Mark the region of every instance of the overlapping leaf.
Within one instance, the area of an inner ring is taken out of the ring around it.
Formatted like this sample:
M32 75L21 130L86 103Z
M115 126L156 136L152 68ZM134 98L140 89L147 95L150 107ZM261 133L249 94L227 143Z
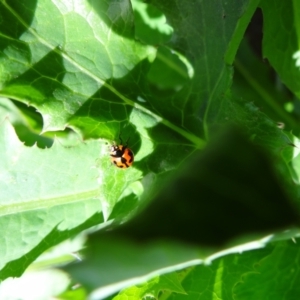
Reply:
M49 149L40 149L36 147L26 147L18 139L7 119L0 125L1 135L0 149L2 158L1 163L1 190L0 194L1 204L0 212L1 234L1 270L7 263L12 262L12 266L7 265L1 274L1 279L8 275L18 276L24 271L24 267L34 260L41 252L47 249L47 236L52 236L52 242L48 242L53 243L53 236L59 241L69 236L72 230L84 223L102 210L99 195L100 191L98 183L99 175L95 166L99 155L99 142L95 141L84 143L78 141L78 145L67 148L57 142ZM27 258L23 258L23 264L14 263L27 252L32 252ZM88 223L95 224L95 219ZM98 220L103 219L99 213Z

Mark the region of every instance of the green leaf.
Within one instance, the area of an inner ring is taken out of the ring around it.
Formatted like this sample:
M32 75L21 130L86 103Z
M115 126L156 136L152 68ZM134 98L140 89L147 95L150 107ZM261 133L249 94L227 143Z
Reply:
M169 90L167 91L169 94L171 89L176 90L180 90L185 84L189 77L187 67L181 59L183 58L177 54L172 52L168 49L161 47L157 51L157 56L150 69L148 73L148 78L151 83L156 86L162 90Z
M36 128L34 127L38 126L38 121L32 118L31 111L27 108L28 114L27 112L26 119L18 108L8 99L0 98L0 119L8 118L12 123L20 140L24 142L28 146L33 146L36 142L38 146L42 148L49 147L53 144L53 140L49 138L39 135L35 132Z
M299 10L299 2L295 1L285 1L275 0L272 4L268 1L262 0L260 4L264 17L264 27L263 50L264 57L266 57L269 61L280 77L284 84L288 86L299 99L300 95L300 76L298 59L299 61L299 26L297 26L297 22L299 22L299 16L296 15ZM275 23L273 19L277 20Z
M45 251L56 239L56 243L72 234L72 230L81 225L101 211L101 204L98 199L100 191L98 183L99 174L95 166L99 155L100 143L96 141L91 141L84 143L78 141L77 145L71 148L65 148L56 142L50 149L40 149L35 146L31 147L24 146L18 139L13 129L6 119L0 126L1 178L1 202L0 215L1 233L0 238L2 247L0 247L1 263L1 269L6 266L0 274L2 279L8 276L19 276L24 271L24 267L33 261L40 253ZM98 217L90 222L89 226L102 219L99 214ZM11 266L5 264L18 259L18 264L12 262ZM47 245L47 240L51 235L51 242Z
M210 101L217 98L223 92L227 89L230 83L230 73L224 61L224 57L229 45L232 36L235 30L239 19L246 8L248 1L244 1L227 5L227 1L217 1L216 3L207 1L196 1L192 6L188 3L174 0L164 1L164 2L153 0L152 3L165 13L167 20L174 30L176 38L170 41L169 45L174 49L184 55L193 67L194 73L193 77L190 83L185 85L180 91L168 97L173 104L178 110L178 117L174 121L182 125L190 131L201 134L200 125L197 120L204 115L200 108L204 106ZM155 101L156 107L161 103L162 96L158 94ZM181 114L183 114L190 117L182 120ZM183 102L182 103L182 99L187 99Z
M0 295L1 299L48 299L54 295L57 296L63 292L67 287L70 282L70 278L68 278L68 275L60 270L45 270L43 271L31 271L27 272L20 278L10 278L1 284L0 291ZM37 290L37 286L39 287ZM32 291L36 291L33 293Z
M106 82L111 78L117 79L126 76L139 63L155 53L153 49L143 45L133 40L133 16L129 2L124 0L121 4L104 1L98 4L83 1L79 8L69 3L52 2L40 0L35 7L30 0L23 3L26 10L10 1L1 1L0 6L2 22L4 30L1 39L1 47L3 51L1 67L2 73L0 84L3 88L1 94L33 105L42 113L44 121L44 131L64 129L70 118L102 87L121 99L119 106L133 103L113 87L112 82ZM102 121L113 118L111 114L102 109ZM12 22L19 29L15 32L10 25ZM51 21L46 21L48 15L51 15ZM126 56L120 54L126 52Z
M258 262L252 272L248 272L243 275L240 282L235 287L233 291L237 299L262 299L270 296L273 299L296 299L300 292L298 281L299 281L299 272L300 268L299 259L300 252L296 241L289 240L291 241L284 241L276 244L268 256Z
M256 237L262 238L266 233L294 226L298 223L299 218L276 176L271 164L260 149L255 147L241 134L235 130L229 130L219 136L201 153L195 153L189 160L167 184L163 181L164 187L150 205L124 225L113 230L96 234L92 237L90 246L86 253L87 259L83 263L70 266L66 268L78 281L92 290L96 289L105 290L105 285L111 285L120 288L132 281L150 279L152 274L176 270L181 265L187 264L192 265L201 263L204 258L227 245L235 239L239 243L248 236L248 241ZM232 154L234 149L242 155L238 156ZM93 282L88 279L95 275ZM171 247L174 252L169 254Z
M132 3L134 11L135 25L135 36L142 41L147 44L152 44L154 45L161 44L168 41L172 37L173 29L166 23L166 19L163 13L151 4L146 4L138 0L133 0Z
M231 65L234 61L236 54L237 51L240 45L240 43L247 27L255 11L260 0L251 0L247 2L244 2L244 12L241 16L235 29L235 31L232 37L226 54L225 61L229 64ZM226 14L224 14L224 18L227 18ZM228 16L231 17L231 14Z
M272 117L273 120L277 120L278 122L282 122L287 130L292 129L297 132L299 129L298 121L295 116L293 116L285 110L284 106L287 100L287 93L278 89L274 89L274 81L269 75L271 71L267 64L263 63L256 57L247 44L245 40L241 45L235 62L236 71L234 75L233 90L236 96L241 98L245 101L249 102L254 101L256 106L260 107L260 110Z
M269 255L272 250L267 248L243 252L244 253L236 253L221 257L211 262L211 264L195 266L195 267L183 270L183 279L181 283L183 287L188 295L189 299L203 299L205 300L220 299L228 300L237 298L234 288L239 282L243 275L254 270L254 265L264 258ZM177 295L173 294L169 299L183 300L186 295Z
M130 300L139 299L143 299L143 297L152 297L158 299L160 291L167 291L168 293L172 292L186 294L180 283L178 277L175 273L169 273L171 274L166 274L159 277L154 278L144 284L138 285L140 286L131 287L120 292L117 296L112 299L115 300L119 300L126 299Z

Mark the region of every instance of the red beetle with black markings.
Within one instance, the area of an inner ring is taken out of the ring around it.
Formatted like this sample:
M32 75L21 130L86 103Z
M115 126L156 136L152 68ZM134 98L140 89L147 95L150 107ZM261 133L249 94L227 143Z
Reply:
M119 145L114 144L114 145L111 146L110 154L112 163L119 168L127 168L131 166L133 164L134 160L134 155L131 149L127 147L127 140L126 145L123 145L122 140L120 137L121 144Z

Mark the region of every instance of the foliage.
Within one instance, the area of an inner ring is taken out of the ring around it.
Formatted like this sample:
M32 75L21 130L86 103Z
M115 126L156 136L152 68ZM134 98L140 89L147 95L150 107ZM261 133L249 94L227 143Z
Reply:
M299 192L300 76L299 68L300 6L296 1L223 0L165 1L118 0L24 1L0 0L0 154L0 233L0 299L47 299L55 296L61 299L235 299L298 299L300 293L299 286ZM133 167L123 170L110 165L109 146L114 142L119 143L120 136L136 154ZM259 25L256 18L263 20L262 44L252 25Z

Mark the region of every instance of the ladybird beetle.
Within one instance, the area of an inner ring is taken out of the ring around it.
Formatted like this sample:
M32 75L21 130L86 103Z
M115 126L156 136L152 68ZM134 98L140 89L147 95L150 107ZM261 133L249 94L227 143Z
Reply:
M111 146L110 154L112 163L119 168L126 168L130 167L133 163L134 159L134 155L131 149L127 147L127 140L126 145L123 145L122 143L122 139L120 138L121 143L122 144L118 145L115 144Z

